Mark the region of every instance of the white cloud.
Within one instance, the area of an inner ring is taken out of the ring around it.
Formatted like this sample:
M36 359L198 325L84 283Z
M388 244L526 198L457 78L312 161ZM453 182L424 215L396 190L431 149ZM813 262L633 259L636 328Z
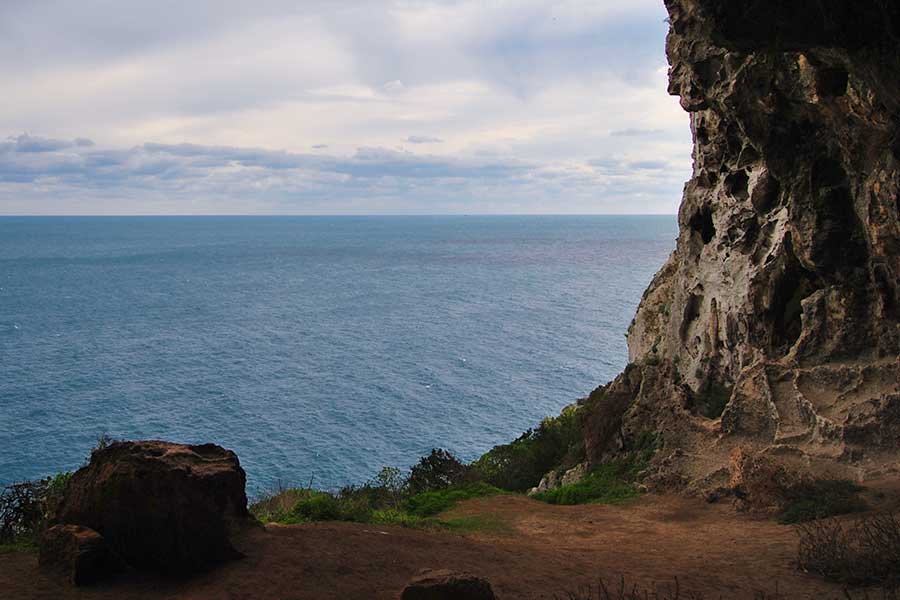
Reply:
M238 0L110 4L99 0L71 3L38 0L5 2L0 8L0 76L4 81L4 105L0 113L0 131L18 140L24 130L35 149L52 152L52 161L27 160L20 151L3 155L0 213L57 210L61 192L88 206L94 197L115 196L121 211L180 211L175 197L189 189L200 198L185 205L184 211L211 210L227 196L231 212L379 211L388 210L477 212L488 205L515 211L586 212L674 212L691 163L687 117L665 91L664 10L657 0L631 2L447 1L242 1ZM184 143L206 148L268 148L265 164L219 163L215 152L189 157L160 149ZM330 152L335 166L278 166L278 161L296 161L309 150ZM472 168L492 162L498 165L528 165L527 176L490 177ZM359 148L397 149L400 143L428 149L429 155L371 155ZM599 159L616 163L615 176L590 165ZM472 180L434 172L438 165ZM142 206L153 193L167 200ZM0 142L1 150L18 141Z

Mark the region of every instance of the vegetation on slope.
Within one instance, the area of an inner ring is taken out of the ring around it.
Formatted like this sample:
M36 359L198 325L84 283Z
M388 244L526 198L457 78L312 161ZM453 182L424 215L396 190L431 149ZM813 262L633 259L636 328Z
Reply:
M530 429L511 443L496 446L471 464L481 479L501 489L517 492L523 492L537 485L546 473L558 467L571 467L584 459L584 442L583 427L586 409L573 405L563 410L559 416L545 418L536 429Z

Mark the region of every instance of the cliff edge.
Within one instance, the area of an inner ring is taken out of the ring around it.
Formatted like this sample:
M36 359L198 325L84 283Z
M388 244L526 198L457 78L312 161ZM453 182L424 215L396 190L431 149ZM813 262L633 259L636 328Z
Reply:
M644 295L628 334L630 368L612 383L595 391L585 443L592 462L629 445L643 432L655 432L658 446L651 482L668 487L710 487L726 476L729 457L735 448L778 457L779 461L863 480L900 469L900 184L900 5L890 0L801 0L787 3L776 0L665 0L671 22L667 43L670 89L690 116L693 139L693 176L686 185L680 210L677 246Z

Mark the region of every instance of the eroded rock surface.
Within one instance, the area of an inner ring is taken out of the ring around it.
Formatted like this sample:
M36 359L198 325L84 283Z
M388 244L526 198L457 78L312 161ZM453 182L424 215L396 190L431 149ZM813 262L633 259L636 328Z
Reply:
M692 179L686 184L680 211L678 246L647 289L628 335L630 360L637 365L597 393L613 414L595 417L586 442L594 462L641 430L659 432L658 481L686 486L710 486L727 478L728 457L735 446L795 459L811 469L820 463L860 478L898 469L900 426L900 88L900 4L892 1L665 0L671 23L666 49L670 63L670 90L690 114L694 142Z
M212 444L186 445L157 441L116 442L93 453L89 464L76 472L68 485L65 498L56 515L56 522L88 527L100 533L112 549L132 567L171 573L190 573L241 555L233 547L231 538L239 526L249 521L245 491L245 474L233 452Z

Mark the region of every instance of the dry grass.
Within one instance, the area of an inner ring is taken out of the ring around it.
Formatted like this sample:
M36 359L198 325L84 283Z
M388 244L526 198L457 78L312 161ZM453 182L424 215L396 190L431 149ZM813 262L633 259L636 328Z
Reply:
M866 516L848 522L835 519L820 520L798 525L797 529L800 539L798 553L798 565L802 570L820 575L830 580L853 586L878 586L893 593L900 585L900 519L894 514L885 513Z
M616 585L608 585L602 578L596 586L586 586L574 591L567 591L560 594L554 595L554 600L694 600L723 599L729 597L720 595L707 596L682 590L677 578L670 584L666 584L662 586L654 585L648 588L642 588L634 584L628 585L622 576ZM755 600L780 600L781 596L777 592L773 595L768 595L763 592L757 592L754 596Z

